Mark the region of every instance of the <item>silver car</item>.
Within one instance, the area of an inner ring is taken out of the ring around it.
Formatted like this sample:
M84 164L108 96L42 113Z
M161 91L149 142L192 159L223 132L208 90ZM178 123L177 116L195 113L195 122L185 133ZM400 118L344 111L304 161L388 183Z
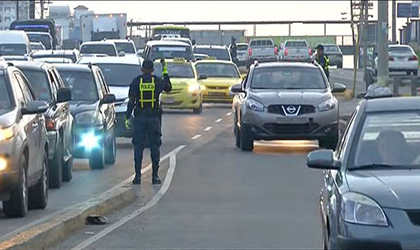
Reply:
M233 101L234 123L234 130L236 137L236 146L244 151L253 151L254 140L319 140L320 147L335 149L338 139L338 127L339 115L338 102L332 93L345 91L345 86L341 84L330 84L321 67L315 63L294 63L279 62L275 63L265 63L252 65L248 74L241 84L232 86L231 91L236 94Z

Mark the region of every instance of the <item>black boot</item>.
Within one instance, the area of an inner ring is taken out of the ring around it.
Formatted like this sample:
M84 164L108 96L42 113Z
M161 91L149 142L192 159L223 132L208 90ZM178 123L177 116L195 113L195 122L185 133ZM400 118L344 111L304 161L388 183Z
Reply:
M160 185L161 183L161 181L157 174L153 174L152 177L152 184L155 185Z
M141 177L136 175L132 182L134 186L135 185L140 185L141 183Z

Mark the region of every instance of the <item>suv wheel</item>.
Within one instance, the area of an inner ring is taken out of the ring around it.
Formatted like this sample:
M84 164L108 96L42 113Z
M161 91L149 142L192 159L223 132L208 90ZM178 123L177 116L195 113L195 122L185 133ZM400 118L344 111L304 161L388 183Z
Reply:
M254 147L254 142L252 133L249 128L245 127L247 126L242 125L241 128L239 135L240 133L240 147L242 151L252 151Z
M105 149L103 144L101 147L92 149L91 154L89 158L89 165L91 169L103 169L105 165Z
M203 106L201 103L200 106L198 108L194 108L193 111L194 114L198 114L202 113L203 107Z
M38 182L34 187L30 189L29 194L29 208L34 209L45 209L47 205L48 201L48 181L49 183L48 176L48 158L46 154L44 154L44 158L42 166L42 174Z
M8 217L23 217L26 215L28 208L28 195L27 176L26 172L27 164L27 160L25 155L22 155L21 162L21 169L18 186L14 189L10 195L10 199L7 201L3 201L3 210L4 214Z
M116 161L116 138L114 132L112 132L111 137L111 141L109 145L107 145L105 155L105 163L108 164L113 165Z
M338 136L335 136L327 138L319 139L319 146L322 148L334 150L336 149L338 141Z
M50 165L49 172L50 179L49 184L50 189L51 188L58 188L62 185L63 175L62 177L63 169L63 152L64 150L63 139L60 137L58 145L55 153L53 158L50 162L49 167Z

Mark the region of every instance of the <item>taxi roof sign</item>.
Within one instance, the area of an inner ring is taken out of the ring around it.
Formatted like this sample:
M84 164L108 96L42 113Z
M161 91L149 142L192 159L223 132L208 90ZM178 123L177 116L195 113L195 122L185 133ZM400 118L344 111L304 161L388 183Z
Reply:
M214 57L209 57L205 58L205 60L216 60L216 58Z
M174 57L173 62L181 63L185 63L187 61L183 58L175 58Z

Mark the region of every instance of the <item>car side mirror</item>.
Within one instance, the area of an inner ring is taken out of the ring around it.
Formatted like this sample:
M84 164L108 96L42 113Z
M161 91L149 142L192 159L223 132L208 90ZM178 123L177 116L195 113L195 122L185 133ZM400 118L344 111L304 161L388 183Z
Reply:
M231 92L234 93L240 93L244 92L242 88L242 85L240 84L236 84L231 87Z
M332 92L335 93L341 93L345 91L346 90L346 86L343 84L338 83L334 83L333 85L333 89Z
M246 79L247 75L248 74L242 74L241 77L242 80Z
M113 94L106 94L105 96L104 94L103 100L102 98L101 104L109 104L114 103L118 100L116 100L116 96Z
M199 80L204 80L208 78L206 75L200 75L198 79Z
M71 90L68 88L62 88L58 90L57 95L57 103L61 103L70 101L71 99Z
M124 51L122 51L118 53L119 58L120 57L124 57L126 55Z
M333 169L338 170L339 166L338 162L334 160L333 151L331 150L318 150L312 152L308 154L307 159L307 165L309 168L318 169Z
M27 106L21 109L22 115L40 114L45 113L48 109L48 105L46 102L42 101L32 101L28 103Z

